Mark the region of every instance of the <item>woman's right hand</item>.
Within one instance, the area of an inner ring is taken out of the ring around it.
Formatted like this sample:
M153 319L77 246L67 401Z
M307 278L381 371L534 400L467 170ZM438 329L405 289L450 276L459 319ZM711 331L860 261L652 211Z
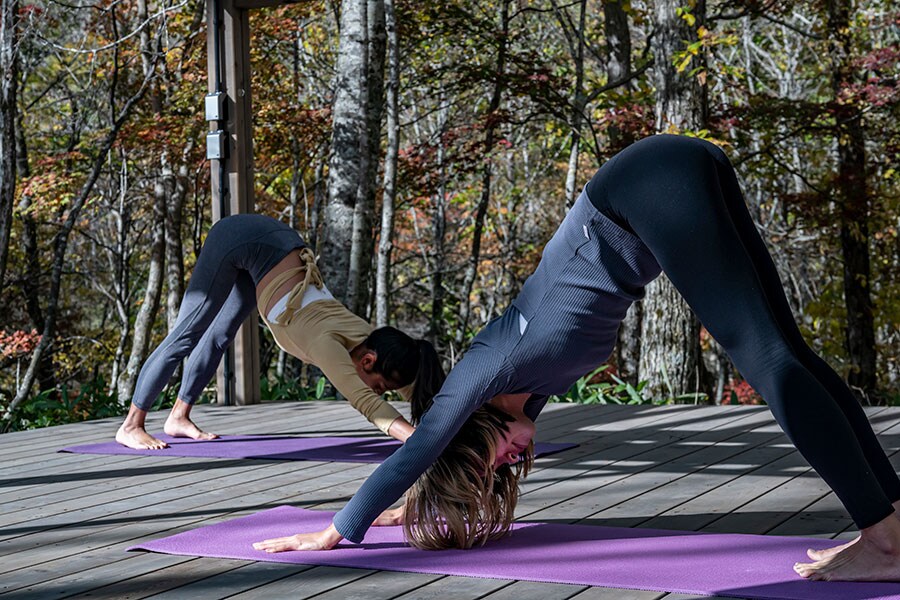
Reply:
M373 523L373 526L393 526L402 525L405 511L405 504L399 507L385 510L377 517Z
M329 550L338 544L343 538L332 524L325 530L318 532L297 534L280 538L273 538L252 544L255 549L271 553L287 551L312 550Z

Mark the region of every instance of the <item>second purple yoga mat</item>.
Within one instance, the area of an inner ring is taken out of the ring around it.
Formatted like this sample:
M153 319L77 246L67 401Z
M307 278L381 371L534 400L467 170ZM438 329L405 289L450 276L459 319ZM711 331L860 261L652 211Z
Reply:
M343 543L327 552L290 552L271 554L252 549L253 542L300 532L322 530L330 524L334 514L284 506L141 544L128 550L143 550L180 555L333 566L559 583L774 600L900 600L900 584L886 583L811 582L802 579L792 571L793 563L806 560L805 549L829 544L829 540L734 534L704 534L689 532L552 524L517 524L512 535L481 548L464 551L418 551L404 544L400 527L371 528L362 544Z
M198 441L182 438L173 438L160 433L159 438L170 444L169 448L161 450L134 450L113 442L82 445L64 448L59 452L117 455L171 456L209 458L332 461L340 462L381 463L399 447L400 443L393 439L372 437L311 437L247 435L241 436L223 436L217 440ZM535 456L544 456L578 446L570 443L541 443L535 445Z

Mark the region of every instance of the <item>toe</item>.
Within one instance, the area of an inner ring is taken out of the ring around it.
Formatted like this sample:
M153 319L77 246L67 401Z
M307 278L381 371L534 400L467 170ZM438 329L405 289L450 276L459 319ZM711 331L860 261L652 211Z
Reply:
M802 577L809 578L812 572L812 564L796 563L793 568L796 573Z

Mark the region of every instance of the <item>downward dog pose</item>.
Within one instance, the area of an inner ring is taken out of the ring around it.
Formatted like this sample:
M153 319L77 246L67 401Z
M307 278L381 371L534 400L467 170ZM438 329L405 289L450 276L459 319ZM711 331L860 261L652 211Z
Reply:
M635 143L606 163L591 180L546 247L540 263L510 307L476 336L469 350L450 374L411 438L373 473L325 531L299 534L255 544L260 550L329 549L343 538L359 543L369 526L403 521L411 543L423 547L463 546L480 543L508 527L507 514L483 527L475 521L484 514L485 495L502 496L494 473L518 460L548 395L565 393L573 382L609 357L628 306L643 295L646 284L664 271L712 335L725 348L739 370L765 400L782 428L806 459L836 493L862 532L855 543L824 551L810 551L811 564L794 565L800 575L814 579L897 580L900 574L900 482L856 400L838 375L805 344L790 311L775 268L743 202L733 169L721 149L697 139L662 134ZM495 425L492 444L479 444L465 439L475 412L492 405L508 414L502 425ZM423 495L453 465L468 465L469 491L448 500ZM384 511L410 487L405 510ZM450 526L460 513L468 518L468 531ZM449 500L456 505L444 526L439 518ZM515 504L515 491L501 502Z
M162 449L168 445L145 432L145 416L181 361L188 356L177 400L163 428L168 435L207 440L218 436L201 430L190 419L191 407L211 379L224 352L247 317L257 307L280 348L310 364L316 365L351 404L379 429L402 442L412 434L412 425L379 396L386 391L413 386L411 400L422 403L436 392L445 377L434 347L426 340L416 340L389 326L375 330L334 298L323 283L312 252L292 228L274 219L260 215L234 215L218 221L211 229L200 254L181 305L175 327L148 358L139 375L128 416L116 434L116 441L135 449Z

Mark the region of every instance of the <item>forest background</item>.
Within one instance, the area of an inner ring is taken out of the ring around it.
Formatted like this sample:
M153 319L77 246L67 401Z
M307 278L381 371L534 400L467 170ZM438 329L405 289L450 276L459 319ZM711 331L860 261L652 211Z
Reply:
M313 0L251 12L251 62L256 211L286 221L317 248L328 287L353 310L376 324L392 324L433 341L449 368L478 330L506 307L540 259L541 250L592 173L621 148L646 135L665 132L703 137L725 148L738 172L748 207L781 275L787 296L805 338L850 384L864 404L900 404L900 113L900 10L889 0L726 1L504 0ZM202 0L0 1L0 429L9 430L119 414L127 407L141 363L172 325L188 278L211 222L210 168L205 158L203 98L207 91L206 3ZM578 382L563 400L589 402L756 402L760 401L663 277L629 313L610 363ZM280 351L263 330L261 353L264 400L328 396L316 373Z

